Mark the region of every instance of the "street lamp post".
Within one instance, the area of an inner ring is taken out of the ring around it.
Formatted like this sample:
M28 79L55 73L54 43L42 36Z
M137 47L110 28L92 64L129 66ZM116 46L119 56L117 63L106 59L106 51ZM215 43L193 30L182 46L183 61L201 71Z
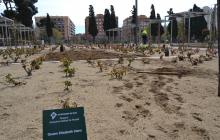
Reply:
M136 16L136 20L135 31L135 42L137 46L138 42L137 44L138 40L138 0L135 0Z
M217 27L218 33L218 58L220 61L220 21L219 23L220 17L219 18L220 15L220 7L219 3L220 5L220 0L217 0L217 17L218 29ZM218 95L220 98L220 62L217 63L219 63L219 67L218 80Z

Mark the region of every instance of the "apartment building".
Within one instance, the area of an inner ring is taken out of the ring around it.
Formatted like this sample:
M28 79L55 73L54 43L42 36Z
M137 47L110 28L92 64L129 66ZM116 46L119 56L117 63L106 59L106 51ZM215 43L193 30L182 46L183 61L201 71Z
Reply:
M132 22L132 16L129 17L123 20L122 35L122 39L125 41L130 41L134 40L133 32L133 28L137 25L134 25ZM139 15L138 18L138 23L139 31L140 31L145 27L149 25L149 21L150 19L146 17L148 16L143 15Z
M54 24L54 28L55 28L61 32L62 36L63 39L66 40L70 40L74 37L75 33L75 26L71 19L67 16L50 16L51 20ZM35 17L35 23L39 22L42 19L47 17L43 16L40 16L42 17ZM38 31L37 32L39 33L45 30L44 28L37 28Z

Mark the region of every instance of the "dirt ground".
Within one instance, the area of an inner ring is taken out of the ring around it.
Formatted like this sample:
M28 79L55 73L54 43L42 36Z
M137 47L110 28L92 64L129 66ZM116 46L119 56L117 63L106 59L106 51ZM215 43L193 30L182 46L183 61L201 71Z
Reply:
M67 57L74 61L79 60L84 60L93 59L91 60L100 59L108 59L117 58L122 55L123 57L127 57L132 55L127 55L120 53L112 52L99 49L100 50L86 49L75 49L73 50L67 51L62 53L58 52L49 53L46 57L46 61L60 61L63 57Z
M71 66L76 67L76 72L74 77L68 78L73 84L69 92L64 91L64 82L66 79L59 62L45 61L39 70L34 71L32 76L28 77L20 64L12 64L8 66L0 66L0 140L42 140L42 111L52 109L62 108L61 100L69 98L79 106L84 106L88 139L91 140L219 140L220 136L220 98L217 97L218 73L218 62L217 57L210 61L206 61L198 66L192 66L188 61L173 63L169 59L163 60L155 60L149 59L149 63L143 63L141 59L137 59L133 62L127 73L122 80L112 79L109 74L113 66L117 64L117 60L101 60L105 66L104 71L100 72L94 61L94 65L89 64L84 60L78 60L89 56L85 50L79 53L77 49L74 53L67 52L75 60ZM26 82L26 85L16 86L9 85L5 81L5 76L10 72L16 80ZM111 58L119 55L110 55L103 53L98 56L96 51L92 51L91 55L95 58ZM47 56L47 60L59 60L65 53L60 55L50 54ZM160 74L140 73L140 71L145 72L167 72L178 73L173 75ZM127 66L128 62L125 58L123 66Z

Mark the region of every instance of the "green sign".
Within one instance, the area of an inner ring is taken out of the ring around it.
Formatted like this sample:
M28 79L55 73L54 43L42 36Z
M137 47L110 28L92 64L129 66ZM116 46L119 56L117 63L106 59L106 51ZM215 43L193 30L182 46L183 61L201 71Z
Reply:
M64 109L48 110L43 111L43 140L87 140L86 128L85 121L84 112L84 108L82 107L79 108L68 109Z

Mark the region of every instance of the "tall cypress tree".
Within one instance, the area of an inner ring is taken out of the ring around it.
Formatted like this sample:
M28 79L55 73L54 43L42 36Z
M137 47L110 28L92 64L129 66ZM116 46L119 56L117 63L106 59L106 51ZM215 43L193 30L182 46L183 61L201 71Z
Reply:
M95 37L97 36L98 32L96 21L95 14L94 13L94 9L92 5L89 5L89 24L88 31L91 36L92 34L93 40L94 43L95 41Z
M52 27L53 29L53 24L50 17L48 13L47 12L46 23L46 29L47 35L49 38L53 36L53 32Z
M170 35L171 35L171 24L172 26L172 38L175 42L176 41L178 33L178 25L177 21L175 17L170 17L169 20L171 20L168 25L167 29ZM169 11L166 12L170 15L174 14L173 11L173 10L171 7Z
M116 21L115 11L113 5L111 5L110 8L111 13L110 18L110 29L113 29L118 27L117 20ZM115 31L114 34L114 36L117 36L117 31ZM113 36L113 34L110 35Z
M159 26L160 28L160 35L164 34L164 28L161 23L157 23L157 30ZM161 20L160 14L157 13L157 19L160 20ZM159 31L159 30L158 29L158 31Z
M106 34L109 38L109 32L106 30L109 30L111 28L110 25L111 24L110 21L111 21L110 17L110 13L108 9L105 9L104 17L103 28L106 33Z
M151 36L155 38L158 34L158 24L156 23L152 23L151 26ZM153 3L151 6L151 10L150 19L152 20L156 19L155 10Z
M37 21L37 26L40 27L45 27L46 32L47 34L48 39L49 37L49 44L51 41L51 37L53 36L53 32L54 24L50 17L48 13L47 14L46 18L41 19L38 23Z

